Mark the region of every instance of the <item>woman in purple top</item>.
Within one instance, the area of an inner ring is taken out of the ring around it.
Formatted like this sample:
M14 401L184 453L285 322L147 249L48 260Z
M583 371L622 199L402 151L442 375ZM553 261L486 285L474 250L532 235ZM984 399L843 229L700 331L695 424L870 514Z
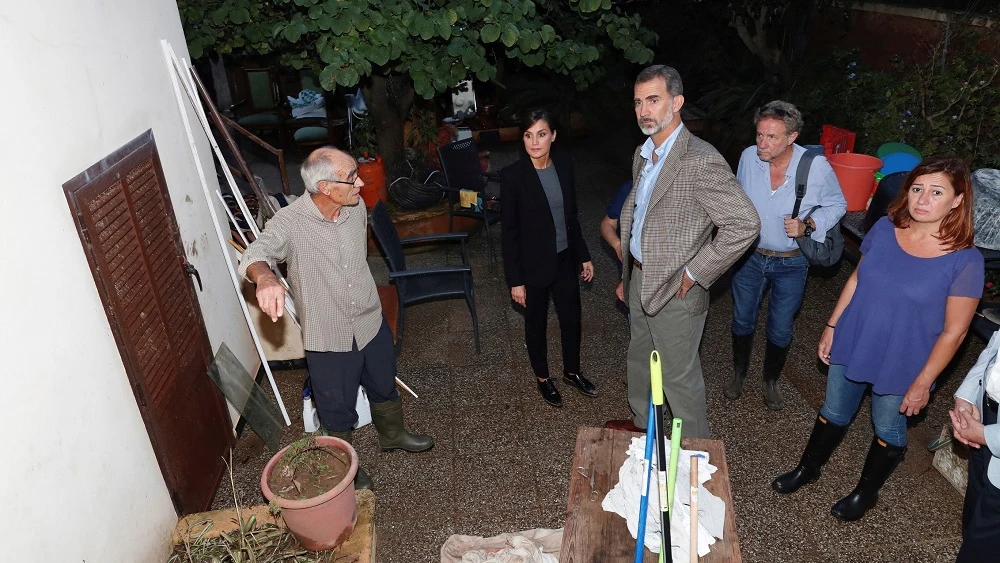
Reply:
M869 384L872 391L872 417L875 433L856 488L832 507L832 515L844 521L858 520L876 502L878 491L902 459L906 449L906 418L916 414L926 405L935 380L954 355L965 336L982 293L984 277L984 257L973 246L972 210L973 198L969 169L962 160L951 157L930 157L910 172L896 201L866 235L860 247L863 257L843 289L818 345L818 357L829 366L826 399L797 468L774 479L772 487L780 493L791 493L820 477L821 469L845 434Z

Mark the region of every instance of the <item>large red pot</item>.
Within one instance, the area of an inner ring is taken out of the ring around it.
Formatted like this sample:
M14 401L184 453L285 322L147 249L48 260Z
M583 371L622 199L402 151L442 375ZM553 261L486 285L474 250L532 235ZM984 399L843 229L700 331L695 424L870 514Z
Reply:
M290 500L278 496L269 489L268 481L272 470L289 447L283 449L273 456L264 468L261 479L261 488L266 498L277 503L281 508L281 514L288 528L306 549L317 551L331 549L341 544L349 538L357 521L356 498L353 480L358 469L358 455L349 443L339 438L326 436L319 436L315 438L318 445L333 447L348 452L351 460L348 472L344 479L334 488L319 496L303 500Z
M873 192L874 173L882 167L883 163L881 159L864 154L854 153L838 153L825 155L839 181L840 187L845 198L848 212L865 211Z

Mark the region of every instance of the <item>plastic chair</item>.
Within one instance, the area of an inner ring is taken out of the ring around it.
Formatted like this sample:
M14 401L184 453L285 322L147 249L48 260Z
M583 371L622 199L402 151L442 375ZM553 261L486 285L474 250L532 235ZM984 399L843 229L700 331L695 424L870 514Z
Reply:
M465 139L437 148L447 185L443 187L448 197L449 225L449 232L453 232L455 216L476 218L482 220L484 224L490 261L495 261L495 254L490 226L501 221L501 214L498 207L491 207L489 200L497 201L496 197L490 198L486 192L488 181L498 179L497 175L483 172L477 147L472 139ZM479 210L460 207L460 193L462 189L478 192L482 198L483 204Z
M879 219L887 214L887 209L897 197L908 174L907 170L886 175L879 183L868 207L862 226L863 231L861 236L864 236Z
M465 248L466 233L452 233L417 236L400 239L383 201L379 200L372 209L370 221L372 231L383 251L389 268L389 277L396 285L399 302L399 311L396 350L398 354L402 345L406 306L426 301L464 297L472 317L476 352L480 353L480 341L478 319L475 303L472 271L467 259ZM462 265L451 265L414 269L407 268L403 246L408 244L441 242L458 241L461 246Z
M820 143L824 148L824 154L834 154L848 152L853 152L856 138L856 133L832 125L824 124L822 128Z
M274 131L278 134L279 144L283 142L285 137L284 118L281 114L281 97L276 70L269 67L262 68L242 68L234 71L234 86L236 90L236 97L240 98L231 108L237 115L235 121L242 127L256 134Z
M843 231L860 242L871 228L879 219L887 214L887 210L898 195L908 172L898 172L884 176L879 183L865 212L851 212L847 213L841 223ZM844 257L850 263L857 264L859 257L845 248Z

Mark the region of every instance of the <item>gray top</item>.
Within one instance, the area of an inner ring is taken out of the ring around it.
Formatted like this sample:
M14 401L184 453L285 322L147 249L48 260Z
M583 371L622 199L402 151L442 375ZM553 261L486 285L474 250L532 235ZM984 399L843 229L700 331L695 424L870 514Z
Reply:
M568 239L565 218L564 201L560 183L555 167L551 165L546 168L536 170L547 199L555 228L556 238L556 252L561 252L568 248Z

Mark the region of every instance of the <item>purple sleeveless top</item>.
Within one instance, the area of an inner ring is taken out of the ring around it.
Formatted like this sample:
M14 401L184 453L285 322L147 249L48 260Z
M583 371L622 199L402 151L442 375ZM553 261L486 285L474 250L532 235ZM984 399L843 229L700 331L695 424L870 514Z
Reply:
M837 322L831 353L831 363L847 365L846 378L852 381L872 384L874 394L904 395L925 364L936 340L944 328L946 301L949 296L981 298L984 280L984 258L976 248L963 249L934 258L919 258L906 253L897 242L893 224L884 216L868 232L859 248L865 259L859 265L857 287L851 301Z

